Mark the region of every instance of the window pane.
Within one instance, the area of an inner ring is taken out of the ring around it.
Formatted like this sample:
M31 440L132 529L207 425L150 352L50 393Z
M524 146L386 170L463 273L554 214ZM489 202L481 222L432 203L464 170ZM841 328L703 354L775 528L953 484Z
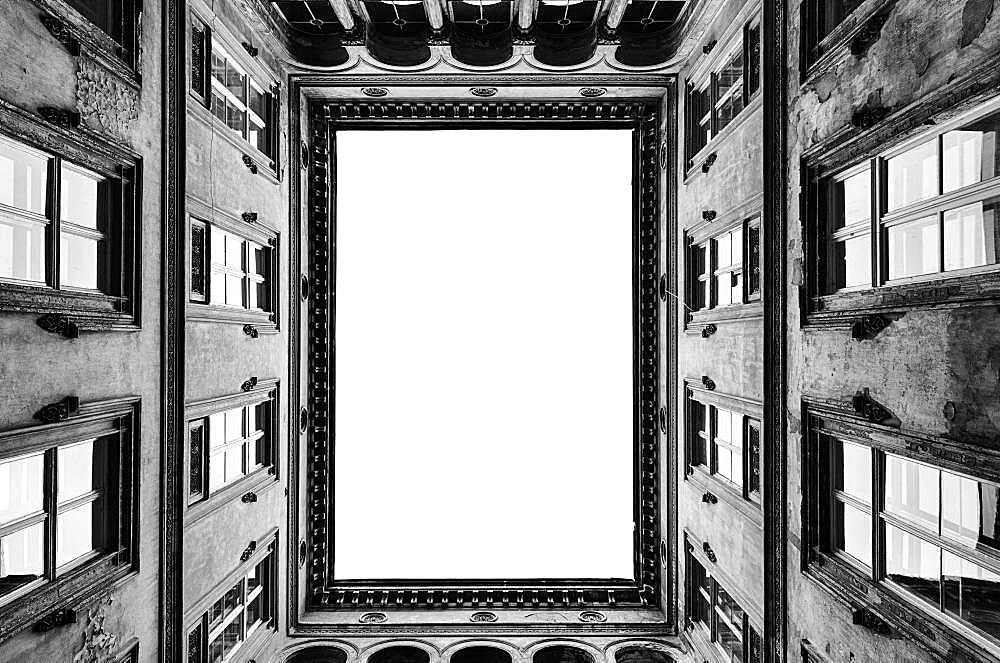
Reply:
M226 425L226 413L216 413L209 416L209 436L210 448L214 450L223 446L227 442Z
M733 58L717 75L717 88L716 99L720 100L732 89L732 96L719 107L718 114L718 127L720 131L726 126L742 111L743 105L742 93L743 59L742 48L736 52Z
M834 479L833 484L835 488L866 502L871 502L872 490L872 450L866 446L833 439L833 463Z
M222 661L242 642L243 632L243 615L241 614L229 624L225 628L209 645L209 663L218 663Z
M717 446L716 473L729 481L733 481L733 454L731 450L725 447L721 447Z
M204 482L205 426L201 421L190 426L189 439L189 493L192 499L203 496L205 488Z
M835 243L835 287L839 288L865 286L872 286L872 263L870 235L866 234Z
M201 626L199 625L188 634L188 640L187 659L188 663L203 663L204 659L204 655L202 649L202 635Z
M998 249L1000 249L1000 228L997 223L997 213L1000 208L1000 197L994 197L987 200L974 203L944 212L944 252L945 270L952 270L998 263Z
M736 630L742 628L742 624L733 624L733 628L724 621L720 619L718 622L718 631L717 640L718 644L722 649L727 660L733 663L743 663L743 647L741 638Z
M225 462L225 470L224 481L228 484L238 479L244 474L243 459L243 446L239 445L227 449L225 452L224 464Z
M944 191L947 192L990 179L1000 174L1000 154L997 149L997 136L1000 129L1000 113L995 113L986 117L976 120L957 130L946 133L943 137L944 177Z
M733 415L730 411L719 408L713 408L715 419L715 434L717 439L728 442L735 442L732 434L733 428Z
M39 523L28 528L15 532L0 539L0 596L10 593L18 588L43 576L44 572L44 523Z
M872 181L870 169L866 169L840 181L833 181L833 210L832 229L835 230L861 222L870 222L871 218L872 192Z
M44 282L46 262L45 251L45 238L46 224L29 220L0 212L0 278L12 278L31 281Z
M1000 510L998 510L998 496L1000 496L1000 487L942 471L941 484L942 535L964 542L972 546L985 545L1000 550Z
M733 264L733 255L731 234L727 233L715 239L716 249L715 261L717 269L725 268Z
M0 204L43 215L46 207L46 192L49 157L6 138L0 136Z
M92 439L81 443L58 448L57 455L58 489L57 494L59 503L63 503L73 498L89 492L95 489L94 470L95 440Z
M57 518L56 565L60 566L90 552L95 549L94 532L94 519L95 503L92 502L58 514Z
M690 462L693 465L707 465L708 460L708 456L706 452L706 444L704 436L706 431L705 406L699 402L691 400L690 403L689 413L690 419L689 423L691 454L692 456Z
M995 637L1000 637L1000 576L971 562L944 551L943 556L943 580L944 610L958 617L966 622Z
M268 133L264 124L259 123L251 118L248 121L248 134L247 138L248 142L263 153L268 154L269 150L268 141Z
M63 232L60 239L60 281L62 285L81 288L98 289L98 240L78 236Z
M894 279L937 272L939 268L939 218L937 214L888 228L889 278Z
M212 76L224 85L226 81L226 63L224 58L216 52L212 52Z
M893 210L920 201L938 194L938 174L937 139L925 143L888 160L888 209Z
M939 606L940 569L940 557L941 551L937 546L913 536L906 532L890 525L886 525L886 573L888 578L904 587L916 595Z
M867 566L871 566L872 544L871 530L872 524L870 513L860 510L853 506L836 500L834 507L835 547L861 562Z
M730 623L741 626L744 616L744 612L732 597L724 590L720 587L717 592L717 607Z
M225 484L225 451L210 454L209 463L209 488L213 491Z
M246 78L244 74L235 68L233 63L226 61L226 86L233 95L243 103L245 100L245 94Z
M209 630L213 629L224 621L226 617L243 604L243 582L241 579L233 586L219 599L213 604L208 613L209 625Z
M243 271L243 250L244 240L234 235L226 233L222 233L225 238L225 259L224 264L231 269Z
M212 93L211 110L214 116L223 122L227 121L226 105L225 97L216 91Z
M710 612L710 604L705 594L711 592L711 578L700 564L690 556L689 558L690 586L694 595L691 610L691 618L693 621L708 624Z
M266 118L266 106L265 102L266 98L265 94L254 85L249 85L249 110L258 116L262 120Z
M79 225L91 228L98 228L98 185L103 178L93 172L68 164L64 163L61 169L61 192L60 215L63 220Z
M11 522L29 514L40 512L43 508L44 453L32 455L0 463L0 525Z
M245 409L241 407L230 410L225 413L226 439L227 442L241 438L244 434L244 429L243 425Z
M940 499L939 490L940 470L892 455L886 454L885 500L885 511L904 518L914 523L921 525L936 534L939 532L938 520Z

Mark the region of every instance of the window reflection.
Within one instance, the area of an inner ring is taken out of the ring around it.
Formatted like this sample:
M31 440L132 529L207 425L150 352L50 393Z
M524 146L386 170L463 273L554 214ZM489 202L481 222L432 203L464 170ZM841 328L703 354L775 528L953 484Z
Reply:
M934 533L938 533L939 500L939 470L892 455L886 455L885 511L900 516L916 524L922 525Z
M844 441L834 440L834 487L869 503L871 499L872 483L872 452L868 447Z
M1000 487L953 474L943 471L941 479L942 507L942 535L958 540L973 546L984 545L1000 550L1000 510L998 510L998 498Z
M835 543L836 547L867 566L871 567L872 541L871 535L872 525L871 514L858 508L853 505L838 501L835 505L835 523L839 536Z
M939 271L940 229L937 214L888 228L888 267L890 280L932 273Z
M1000 576L969 561L956 556L948 552L943 552L943 584L944 610L958 617L995 637L1000 637Z
M892 525L886 525L886 574L889 579L916 595L937 605L939 601L941 562L941 549Z
M938 165L937 140L932 140L887 160L888 178L888 209L892 210L938 195Z
M957 130L943 134L944 192L948 192L983 181L990 179L1000 174L1000 153L997 148L997 139L1000 128L1000 113L995 113L969 123Z
M45 217L46 192L49 157L0 136L0 277L39 282L45 282L45 232L48 221Z
M984 201L980 201L944 212L944 252L945 270L951 270L974 267L998 263L998 253L1000 253L1000 228L997 223L997 215L1000 208L1000 197L994 197Z

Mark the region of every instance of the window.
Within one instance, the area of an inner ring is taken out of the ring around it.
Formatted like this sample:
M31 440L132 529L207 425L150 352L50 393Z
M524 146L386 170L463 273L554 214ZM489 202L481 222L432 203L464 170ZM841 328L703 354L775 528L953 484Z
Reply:
M739 115L760 88L760 25L757 19L745 25L741 42L722 59L723 64L701 81L687 84L686 108L687 128L686 156L689 169L694 158L704 147Z
M275 330L275 314L276 284L272 276L276 274L277 236L268 229L247 224L239 229L239 222L216 218L213 222L192 218L190 225L190 266L189 299L195 306L189 308L189 318L254 323Z
M0 625L0 635L9 634L26 625L25 621L38 614L34 608L40 604L48 611L86 591L97 591L110 585L132 569L129 558L135 555L134 538L131 530L133 489L131 428L138 405L134 402L116 401L82 406L79 414L88 416L84 423L76 424L72 418L54 426L18 430L0 435L0 448L5 449L0 459Z
M101 319L100 327L134 326L138 283L135 254L136 202L134 198L137 164L104 158L106 151L93 144L74 151L79 157L92 156L93 161L85 163L60 157L0 134L0 288L7 296L0 295L0 308L72 314L84 319Z
M700 233L692 236L697 240L689 244L689 308L694 312L748 303L760 299L760 216L755 216L747 219L735 227L700 241Z
M188 630L187 663L218 663L231 660L256 633L274 629L276 568L273 542L263 557L251 562L249 566L208 608L198 621Z
M1000 225L997 218L1000 207L1000 153L996 146L1000 125L1000 112L993 110L964 119L902 148L883 153L871 161L819 179L818 192L825 260L818 281L821 294L877 287L939 277L994 271L1000 263Z
M734 409L727 409L724 405L700 401L712 397L705 394L696 394L689 386L687 403L688 433L688 469L697 467L738 490L745 498L760 503L760 421Z
M213 35L210 26L193 17L191 28L191 89L201 100L203 104L235 137L251 146L270 160L273 170L278 151L278 97L275 86L270 88L253 77Z
M829 525L829 545L834 553L847 555L852 563L879 569L877 578L959 620L1000 643L1000 484L948 471L901 456L828 435L823 435L832 478L833 517ZM872 520L877 523L878 536L873 538Z
M807 0L803 7L806 14L805 22L808 26L808 34L811 48L816 46L862 4L863 0ZM815 59L815 52L811 59Z
M80 18L59 16L68 24L80 28L79 32L88 42L88 46L103 50L125 63L131 70L138 71L140 53L139 42L139 24L142 7L140 0L67 0L67 4L78 12L83 19L96 27L108 37L113 44L105 44L99 39L94 39L91 28L80 25ZM62 13L60 8L50 5L45 8L51 12Z
M191 406L190 410L213 410L188 422L188 503L192 504L206 500L228 486L232 485L247 477L271 468L273 462L276 425L275 402L269 392L270 383L258 392L244 398L232 397ZM246 403L240 401L249 399Z
M725 661L733 663L760 663L762 659L762 640L756 629L750 624L747 614L688 548L686 557L687 613L688 628L702 634L716 649Z

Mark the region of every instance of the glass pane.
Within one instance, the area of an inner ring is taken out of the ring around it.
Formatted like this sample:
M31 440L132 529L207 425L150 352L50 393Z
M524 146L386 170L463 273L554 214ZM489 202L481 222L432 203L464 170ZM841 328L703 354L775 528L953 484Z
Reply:
M220 83L225 84L226 80L226 64L225 59L216 52L212 52L212 74L213 78L217 79Z
M230 268L236 270L243 271L243 249L244 241L239 237L227 233L225 236L225 265Z
M11 522L29 514L41 512L43 507L44 455L41 453L0 463L0 525Z
M243 460L243 445L239 445L227 449L224 453L225 472L224 481L227 484L239 479L244 473Z
M1000 487L942 471L941 484L942 535L966 543L971 546L984 545L1000 550L1000 510L998 510L998 496L1000 496Z
M872 267L870 235L866 234L835 243L835 287L840 288L866 286L872 286Z
M199 625L192 630L188 635L187 659L188 663L203 663L202 638L201 626Z
M938 195L938 174L937 139L925 143L888 160L888 209L892 210Z
M938 215L930 216L888 228L888 243L889 279L895 279L937 272L939 268L939 226Z
M717 592L717 606L722 614L726 617L728 621L734 625L742 625L744 612L732 597L724 590L720 587Z
M45 238L46 224L34 222L0 212L0 278L13 278L44 283L46 262L45 255Z
M253 432L263 432L267 430L267 426L269 407L269 402L262 402L252 407L250 426Z
M78 236L63 232L60 239L60 281L62 285L80 288L97 289L98 285L98 240Z
M728 272L715 277L717 299L716 306L726 306L739 302L734 302L733 297L733 290L732 283L733 279L732 274Z
M998 249L1000 249L1000 228L997 223L997 213L1000 208L1000 197L994 197L987 200L974 203L944 212L944 252L945 270L952 270L998 263Z
M871 216L872 194L872 181L870 168L862 171L844 179L833 183L833 217L832 229L836 230L843 227L863 222L870 222Z
M244 433L243 420L244 422L244 409L243 407L230 410L225 413L226 441L233 441L243 437Z
M39 214L45 214L48 165L49 157L8 139L0 136L0 204Z
M885 496L885 511L900 516L937 534L939 530L938 522L940 501L939 486L940 471L934 468L907 460L887 453L886 458Z
M228 440L226 430L226 413L216 413L209 416L209 437L210 449L214 450L224 446Z
M872 525L870 513L858 509L852 505L836 501L834 507L835 546L839 549L866 565L871 567L872 543L871 529Z
M705 596L705 592L711 592L711 580L702 565L689 556L690 585L693 589L694 595L694 604L691 609L691 617L693 621L707 623L710 612L709 602Z
M40 523L0 538L0 596L10 593L18 588L39 578L44 575L44 523Z
M219 599L213 604L208 613L209 626L209 630L213 629L224 621L227 616L243 604L243 582L241 579L233 586Z
M716 268L720 269L731 265L733 262L732 258L733 256L731 235L727 233L715 239L716 249Z
M248 121L248 134L247 139L249 143L262 152L267 154L270 149L267 143L268 137L265 125L250 118Z
M58 486L57 497L59 502L63 503L73 498L89 492L95 489L94 470L95 440L91 439L81 443L58 448L57 464Z
M729 481L733 481L733 454L731 450L725 447L716 446L717 453L716 464L716 473Z
M943 580L944 610L985 632L995 637L1000 637L1000 576L971 562L944 551L943 556Z
M1000 153L997 149L997 135L1000 128L1000 113L995 113L986 117L973 121L957 130L946 133L943 137L944 179L944 192L951 191L992 178L1000 174Z
M93 172L71 165L63 163L61 170L61 192L60 215L63 220L94 229L98 228L98 185L103 178Z
M249 109L261 119L265 119L265 101L266 97L264 93L257 88L256 86L251 84L249 87Z
M243 278L239 276L226 275L225 280L225 304L230 306L243 307Z
M226 123L229 128L242 136L244 128L245 116L245 111L235 106L230 102L227 101L226 108Z
M57 517L56 538L56 565L60 566L90 552L95 549L94 532L94 521L95 503L89 503L64 512L60 512Z
M732 435L733 425L733 415L730 411L719 408L713 408L715 419L715 434L717 439L728 442L733 442L735 441Z
M221 486L225 485L225 451L210 454L209 463L209 488L213 491Z
M886 525L886 573L888 578L904 587L911 592L935 605L939 605L940 569L940 558L941 550L936 546L890 525Z
M209 650L209 659L210 663L217 663L222 661L242 642L243 632L243 616L241 613L234 621L227 625L223 631L210 643Z
M247 625L248 631L260 623L263 619L263 612L264 596L263 592L259 592L253 599L251 599L247 607Z
M224 96L217 92L213 92L212 96L211 107L212 114L221 121L226 122L227 117L226 112L226 102Z
M233 95L242 102L245 101L245 93L246 79L245 75L234 67L233 64L227 61L226 66L226 86Z
M742 628L742 624L738 625L734 624L732 628L721 619L718 622L718 632L717 641L724 653L726 659L732 663L743 663L743 650L742 641L736 629Z
M838 440L832 440L833 450L833 484L835 488L866 502L871 502L872 490L872 450L866 446Z

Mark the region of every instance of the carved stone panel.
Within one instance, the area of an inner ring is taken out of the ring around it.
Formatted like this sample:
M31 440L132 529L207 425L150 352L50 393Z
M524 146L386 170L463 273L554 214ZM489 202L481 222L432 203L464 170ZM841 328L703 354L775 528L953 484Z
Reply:
M77 109L80 114L82 125L91 130L130 143L129 138L133 122L138 118L138 91L125 83L117 76L83 53L78 59L77 82Z

